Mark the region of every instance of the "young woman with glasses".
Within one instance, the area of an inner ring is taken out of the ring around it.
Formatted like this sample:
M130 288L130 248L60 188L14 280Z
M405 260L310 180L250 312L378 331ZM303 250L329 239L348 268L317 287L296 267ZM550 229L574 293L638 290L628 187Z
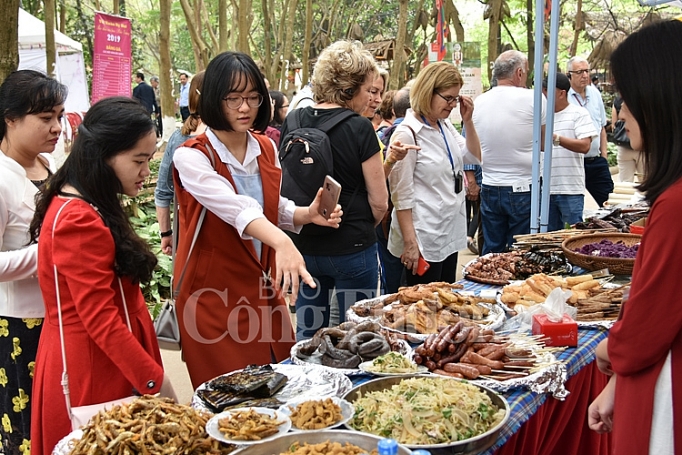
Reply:
M338 206L328 221L318 213L321 191L309 207L298 207L280 195L281 172L273 142L263 134L271 118L271 104L266 86L258 67L248 55L235 52L225 52L212 59L206 70L198 108L202 120L208 127L207 131L176 150L174 158L176 196L179 202L180 228L174 278L184 358L194 387L218 375L253 364L266 364L286 359L295 340L288 309L283 296L291 287L293 304L298 291L299 277L310 286L315 286L302 257L291 240L281 229L297 231L305 224L312 223L333 228L339 227L341 212Z

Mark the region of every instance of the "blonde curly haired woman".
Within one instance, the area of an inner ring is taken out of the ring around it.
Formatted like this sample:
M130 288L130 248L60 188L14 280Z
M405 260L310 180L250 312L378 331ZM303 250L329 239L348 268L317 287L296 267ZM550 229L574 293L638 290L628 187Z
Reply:
M343 207L344 219L337 230L315 226L305 226L299 234L292 235L295 244L304 257L307 269L319 284L316 290L305 284L301 286L296 303L297 325L297 340L311 338L318 329L329 324L331 294L335 291L339 305L340 322L344 322L346 306L360 299L371 297L376 291L378 280L377 240L374 228L381 220L387 208L387 192L379 143L371 122L362 115L371 101L373 84L379 72L373 57L356 42L339 41L332 44L321 53L315 66L312 78L312 90L317 104L291 112L282 127L282 139L292 130L293 115L297 116L300 127L316 127L345 110L352 110L355 114L340 121L328 132L334 161L333 178L341 184L342 189L339 204Z

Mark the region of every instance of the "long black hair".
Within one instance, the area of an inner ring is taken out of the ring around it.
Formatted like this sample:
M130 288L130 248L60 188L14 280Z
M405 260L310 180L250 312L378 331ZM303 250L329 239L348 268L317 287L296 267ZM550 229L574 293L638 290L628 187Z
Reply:
M68 91L66 86L40 72L32 70L21 70L10 73L0 86L0 140L6 136L6 120L16 120L32 114L37 114L50 111L56 106L64 104Z
M146 282L150 280L157 260L147 244L136 234L121 205L118 195L124 191L121 183L107 161L119 154L134 148L139 140L155 130L155 126L145 108L133 99L122 97L104 98L92 106L85 116L70 153L64 164L51 178L41 194L37 198L35 215L30 226L31 241L37 241L46 212L52 200L66 184L73 186L85 200L96 207L113 235L116 249L116 259L115 270L117 274L130 277L135 281Z
M613 77L624 102L639 126L642 142L642 150L645 166L645 179L637 188L646 194L647 201L651 204L669 187L682 177L682 85L678 78L682 71L682 23L678 19L659 22L643 28L629 36L611 55L611 68Z

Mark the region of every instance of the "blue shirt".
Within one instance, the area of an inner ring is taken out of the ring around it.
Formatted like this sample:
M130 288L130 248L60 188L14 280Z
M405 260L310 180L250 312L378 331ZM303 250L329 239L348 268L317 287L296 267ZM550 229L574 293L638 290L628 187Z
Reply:
M179 107L188 107L189 103L189 81L184 85L181 84L180 89Z
M584 157L589 158L600 156L600 146L601 134L602 128L607 124L605 109L601 95L601 92L592 85L588 85L585 92L586 96L585 99L571 88L568 92L568 101L572 104L583 107L589 112L595 127L599 133L592 141L590 150Z

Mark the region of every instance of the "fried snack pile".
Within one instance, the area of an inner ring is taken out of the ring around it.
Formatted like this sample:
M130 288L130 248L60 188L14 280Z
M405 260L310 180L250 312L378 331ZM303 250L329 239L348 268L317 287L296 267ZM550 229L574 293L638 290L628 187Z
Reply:
M439 327L446 326L458 322L460 317L473 320L481 320L488 316L490 309L478 303L494 303L494 299L486 299L479 297L466 295L453 292L454 289L461 289L462 285L443 282L433 282L435 283L417 285L410 287L400 288L399 292L388 296L371 304L359 303L350 308L359 316L364 317L381 315L381 326L405 332L424 334L437 333Z
M279 426L284 422L268 415L261 414L250 408L249 410L236 412L230 416L219 420L219 430L227 439L251 441L264 439L278 432Z
M310 430L322 429L330 426L342 419L342 414L340 406L335 403L330 397L323 400L313 400L304 402L296 406L295 408L289 407L292 411L290 417L293 426L299 429Z
M500 300L514 310L517 305L530 306L544 302L551 291L558 287L567 290L571 290L572 294L567 303L578 308L577 321L589 321L605 319L615 319L620 309L624 287L610 290L604 289L599 282L590 275L575 276L564 278L539 274L527 279L523 284L504 286Z
M302 447L299 442L292 444L292 445L287 452L282 453L279 455L357 455L366 454L367 450L346 442L345 446L338 442L333 442L327 441L323 443L313 444L305 443ZM377 455L377 450L375 449L370 452L370 455Z
M176 454L190 455L209 454L214 455L231 453L236 448L221 443L209 437L205 430L205 425L210 416L202 413L188 406L177 404L171 399L150 396L146 395L130 403L117 406L108 411L98 413L83 429L84 434L80 440L74 444L70 455L142 454L167 455Z

